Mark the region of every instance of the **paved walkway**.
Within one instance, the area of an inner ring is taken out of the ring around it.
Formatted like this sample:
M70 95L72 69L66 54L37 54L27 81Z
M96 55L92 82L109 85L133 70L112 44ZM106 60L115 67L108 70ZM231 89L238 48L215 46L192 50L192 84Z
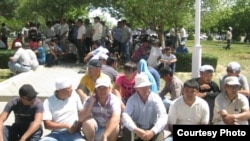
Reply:
M31 71L17 75L11 78L0 83L0 112L2 112L6 103L13 97L15 97L19 96L18 91L20 87L24 84L31 84L39 94L37 96L43 100L48 97L52 95L55 89L55 81L56 79L61 77L65 77L71 80L73 84L73 88L77 88L78 83L79 83L82 76L83 76L82 72L81 74L77 73L81 70L82 66L73 64L65 64L61 65L55 66L49 68L43 66L39 66L39 68L35 71ZM5 125L9 125L13 123L14 119L14 115L12 112L9 117L5 123ZM43 130L45 131L43 135L45 135L49 133L51 131L47 130Z
M20 87L24 84L31 84L39 94L38 93L38 97L43 99L53 94L53 93L55 89L55 81L57 78L64 77L68 78L73 83L73 87L76 88L83 74L79 74L78 72L81 68L80 65L70 64L66 64L62 65L54 66L50 68L42 66L38 66L40 67L35 71L31 71L24 73L18 75L11 78L0 83L0 97L1 97L0 101L7 101L11 98L17 96L18 96L18 91Z

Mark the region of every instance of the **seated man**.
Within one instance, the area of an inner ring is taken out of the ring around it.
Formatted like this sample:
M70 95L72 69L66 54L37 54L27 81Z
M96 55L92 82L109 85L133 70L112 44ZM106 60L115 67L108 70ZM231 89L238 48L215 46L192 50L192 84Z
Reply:
M200 77L194 78L193 79L198 82L199 86L199 91L196 95L202 98L207 102L209 106L210 114L209 122L211 125L213 116L214 103L215 97L219 95L220 91L219 86L212 80L214 71L214 68L210 65L205 65L201 66L199 71L200 73Z
M160 92L159 95L162 99L165 107L168 113L168 111L170 106L173 100L174 100L181 96L181 94L183 87L183 83L179 78L174 75L172 70L169 66L162 68L159 72L161 77L165 82L165 84L163 88ZM165 96L169 93L170 95L170 99L169 99Z
M185 45L185 42L181 42L180 44L176 49L176 53L189 53L188 49Z
M65 78L61 78L61 79L56 80L55 87L56 85L56 90L54 94L46 99L45 100L43 105L44 107L43 119L45 128L51 130L52 130L52 132L41 139L41 141L56 141L85 141L82 136L80 132L80 129L81 125L79 121L78 123L78 113L83 107L82 103L79 96L73 91L71 82Z
M168 119L164 105L161 99L157 94L153 93L150 89L151 82L148 80L147 75L143 74L138 74L135 79L135 85L136 93L129 98L126 105L125 109L122 115L122 123L125 127L123 131L123 140L129 141L133 141L136 140L131 137L133 136L131 132L136 134L136 135L140 140L153 141L163 141L164 137L164 133L163 131Z
M84 106L84 109L80 112L79 116L79 120L84 123L83 124L83 132L86 137L87 140L90 141L96 140L97 141L116 141L119 133L119 125L121 113L120 101L116 96L111 93L111 80L108 78L99 78L96 80L95 87L95 93L89 98Z
M83 103L84 101L85 103L86 98L94 93L95 87L95 83L98 78L103 77L110 77L105 74L101 72L101 69L102 65L100 61L101 60L93 59L91 60L90 60L87 66L88 67L88 71L81 79L76 91L79 95Z
M218 95L215 99L214 114L213 120L213 124L232 125L248 125L249 113L249 103L247 97L240 93L239 94L240 85L241 87L238 77L234 76L228 76L224 81L224 91Z
M236 76L238 78L241 85L240 86L239 93L241 93L246 96L250 96L250 93L248 81L246 77L247 76L244 76L241 72L241 65L237 62L230 62L227 66L227 70L226 68L227 73L228 74L226 74L222 77L219 79L220 87L221 91L225 90L224 89L224 83L226 78L230 76Z
M15 45L16 48L18 48L14 55L15 56L10 57L9 60L8 65L10 70L13 74L14 75L19 74L17 73L27 72L31 70L31 63L30 65L31 60L29 55L27 51L23 48L23 46L20 42L16 42Z
M182 91L183 96L180 97L175 100L170 106L169 113L168 126L167 126L170 132L173 132L173 125L207 125L209 122L209 108L207 102L201 98L196 95L199 89L199 84L194 80L187 80L184 84ZM172 140L172 136L170 136L165 140L169 141Z
M37 98L36 97L38 93L36 92L32 86L28 84L24 84L19 90L19 97L11 99L7 104L4 109L0 116L0 140L3 141L39 141L41 136L42 136L43 131L42 126L43 104L41 100ZM9 115L13 110L15 116L15 120L13 124L11 125L12 126L8 125L3 126L4 121L6 121Z

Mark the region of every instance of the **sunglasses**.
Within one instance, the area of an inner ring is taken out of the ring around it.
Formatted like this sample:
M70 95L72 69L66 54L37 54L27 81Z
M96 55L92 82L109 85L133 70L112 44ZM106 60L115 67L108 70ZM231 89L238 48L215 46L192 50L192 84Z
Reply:
M36 97L33 98L21 97L27 101L33 101Z

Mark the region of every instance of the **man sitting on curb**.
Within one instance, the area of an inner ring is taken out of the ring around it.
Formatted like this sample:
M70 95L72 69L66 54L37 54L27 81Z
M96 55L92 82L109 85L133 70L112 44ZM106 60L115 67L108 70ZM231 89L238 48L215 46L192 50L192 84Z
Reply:
M80 125L81 125L78 121L78 113L81 109L82 111L83 106L79 97L72 88L72 84L68 79L64 78L59 78L61 79L56 80L55 87L56 85L56 90L54 94L46 99L45 100L43 105L44 107L43 119L45 128L51 130L52 132L41 139L41 141L85 141L82 136L80 132Z
M9 101L6 105L3 111L0 116L0 140L3 141L39 141L43 133L42 125L43 105L42 101L36 97L38 93L36 92L32 86L28 84L24 84L19 90L19 97L14 98ZM9 115L13 110L15 117L15 121L10 127L9 125L3 126L4 121L6 121Z
M85 136L88 141L93 141L94 139L97 141L116 141L119 133L119 125L121 113L120 101L117 96L111 93L112 88L111 85L111 80L108 78L99 78L96 80L95 87L95 93L91 96L89 98L86 103L84 107L84 110L81 111L79 115L79 121L83 122L83 131Z

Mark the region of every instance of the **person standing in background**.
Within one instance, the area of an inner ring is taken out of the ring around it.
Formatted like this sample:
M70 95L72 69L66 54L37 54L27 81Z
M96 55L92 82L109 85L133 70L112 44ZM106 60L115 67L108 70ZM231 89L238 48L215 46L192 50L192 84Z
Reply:
M232 32L232 27L229 27L226 35L227 45L226 44L225 50L228 50L226 49L230 50L231 48Z
M4 43L6 45L6 49L8 49L8 35L10 31L10 30L6 25L5 23L2 23L1 34L1 39Z
M90 52L92 49L91 50L92 42L92 26L89 19L85 19L84 23L86 31L86 54Z
M60 41L60 45L63 50L63 52L66 46L66 39L68 39L69 27L67 23L66 19L61 19L61 25L59 37Z

